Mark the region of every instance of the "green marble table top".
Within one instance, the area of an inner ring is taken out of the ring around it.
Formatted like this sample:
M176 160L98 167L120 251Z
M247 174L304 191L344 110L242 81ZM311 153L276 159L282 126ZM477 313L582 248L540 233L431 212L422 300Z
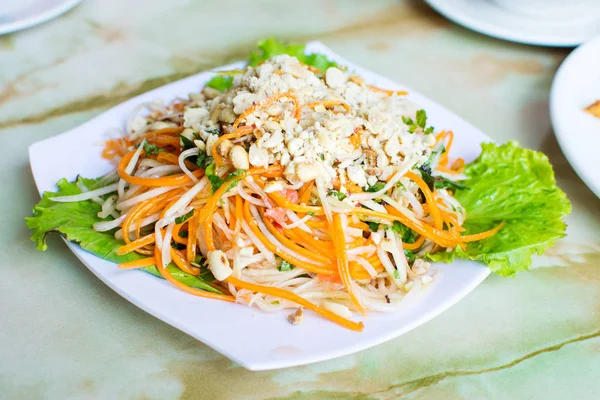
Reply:
M302 1L185 0L159 1L85 0L80 6L56 20L22 32L0 36L0 175L1 255L0 304L0 397L15 399L43 398L150 399L182 398L233 399L600 399L600 202L575 174L559 149L551 129L548 111L548 96L553 74L569 51L520 45L489 38L450 23L419 1L306 0ZM307 366L267 372L249 372L197 341L136 308L95 278L57 238L50 239L50 250L44 253L36 251L24 223L38 197L28 166L27 148L31 143L64 132L133 95L203 70L245 57L257 40L271 35L296 42L318 39L350 61L406 84L446 106L501 142L517 138L522 145L546 152L554 165L558 181L574 205L568 220L568 237L536 262L536 268L513 278L489 277L472 294L434 320L390 342L350 356Z

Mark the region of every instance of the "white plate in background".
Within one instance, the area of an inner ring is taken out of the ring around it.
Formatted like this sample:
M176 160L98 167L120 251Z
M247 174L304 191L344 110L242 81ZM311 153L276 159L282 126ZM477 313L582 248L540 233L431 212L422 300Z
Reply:
M63 14L79 4L83 0L0 0L0 35L17 31L45 22Z
M464 297L483 281L491 271L484 265L470 261L459 260L449 265L434 265L442 272L437 282L395 313L371 313L362 319L365 325L363 333L351 331L309 312L305 313L303 323L295 327L285 319L291 311L268 313L240 304L234 304L196 297L180 291L169 283L144 272L121 270L113 263L101 259L83 250L75 244L68 243L71 250L93 273L119 294L140 308L169 324L189 334L250 370L263 370L295 366L329 359L353 353L385 342L415 328L440 314ZM199 91L213 74L204 72L153 90L123 103L80 126L60 135L35 143L29 149L31 167L38 191L56 190L55 182L64 177L72 181L79 174L88 177L98 177L110 171L114 167L101 157L102 145L110 128L124 124L129 113L140 103L160 99L167 102L178 96L186 96L193 91ZM318 42L307 44L307 51L324 53L330 58L350 68L377 86L399 90L409 90L410 99L426 109L432 124L438 127L451 129L457 134L452 152L454 157L463 157L467 162L479 156L481 142L491 140L479 130L431 100L403 86L349 63ZM241 68L245 63L237 63L228 67Z
M541 9L539 13L525 12L504 7L499 0L425 0L429 5L447 18L467 28L493 37L521 43L546 46L567 47L574 47L600 34L600 0L588 2L587 10L583 7L572 7L563 12L550 13L547 8ZM572 5L571 0L561 3ZM523 4L528 0L522 0Z
M558 70L553 82L550 97L550 113L553 126L558 142L564 154L578 175L595 194L600 198L600 119L582 110L600 98L600 36L595 39L579 47L568 56Z

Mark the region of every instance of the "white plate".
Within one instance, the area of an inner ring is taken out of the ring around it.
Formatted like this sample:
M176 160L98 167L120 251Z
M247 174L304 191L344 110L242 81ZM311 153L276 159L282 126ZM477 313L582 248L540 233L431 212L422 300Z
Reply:
M497 4L492 0L425 0L433 8L449 19L472 30L494 37L516 42L536 45L565 47L576 46L600 34L600 9L597 2L586 11L578 7L573 7L562 13L550 13L546 10L541 10L537 13L529 13L513 11Z
M566 157L579 176L596 195L600 198L600 157L598 153L600 146L600 119L582 110L600 98L600 36L578 48L569 55L558 70L553 82L550 97L550 113L553 126L558 142Z
M115 291L131 302L149 313L196 338L250 370L274 369L310 363L350 354L390 340L426 322L450 307L474 289L490 272L484 265L468 261L458 261L450 265L440 265L442 275L438 282L395 314L370 313L364 320L366 329L361 333L353 332L307 312L302 324L293 327L286 319L288 312L268 313L246 306L199 298L182 292L163 280L142 272L119 270L116 265L98 258L69 243L69 247L88 268ZM204 72L148 92L119 105L88 122L70 131L34 144L29 149L32 172L40 192L56 189L55 183L61 178L75 179L78 174L89 177L97 177L111 170L111 166L100 154L107 129L123 123L131 110L140 103L157 99L168 101L177 96L186 96L192 91L199 91L212 74ZM412 100L426 109L434 126L454 129L457 135L453 156L473 160L480 152L479 142L491 140L474 127L429 99L409 89ZM318 42L313 42L306 45L309 51L322 53L348 67L378 86L393 89L408 89L349 63ZM244 63L237 63L226 68L241 68Z
M50 20L68 11L80 3L81 0L9 0L14 2L20 6L10 5L10 10L7 3L0 6L0 35L24 29ZM6 10L6 13L1 11Z

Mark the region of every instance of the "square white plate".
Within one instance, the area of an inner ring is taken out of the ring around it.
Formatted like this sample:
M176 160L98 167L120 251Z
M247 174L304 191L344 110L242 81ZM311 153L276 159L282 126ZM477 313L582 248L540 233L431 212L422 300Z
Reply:
M84 251L77 245L67 243L76 256L97 276L116 292L140 308L169 324L185 332L250 370L264 370L294 366L330 359L363 350L396 337L430 320L463 298L485 279L489 272L487 266L469 261L457 261L450 265L438 265L441 275L437 282L396 312L389 314L370 313L364 320L365 326L363 333L353 332L307 312L302 324L294 327L286 319L288 312L268 313L242 305L199 298L182 292L163 280L142 272L121 270L114 264ZM101 157L102 144L105 140L107 130L124 123L130 111L139 103L160 99L167 102L178 96L186 96L193 91L199 91L207 80L214 75L210 72L204 72L150 91L121 104L80 126L60 135L33 144L29 150L31 167L39 193L56 189L55 182L64 177L72 181L78 175L95 178L109 172L113 167ZM480 142L491 140L476 128L436 103L410 89L349 63L318 42L312 42L307 45L307 52L319 52L346 66L379 87L410 91L409 98L427 110L432 125L438 128L451 129L457 134L451 157L462 157L469 162L480 153ZM223 68L240 68L244 63L237 63Z

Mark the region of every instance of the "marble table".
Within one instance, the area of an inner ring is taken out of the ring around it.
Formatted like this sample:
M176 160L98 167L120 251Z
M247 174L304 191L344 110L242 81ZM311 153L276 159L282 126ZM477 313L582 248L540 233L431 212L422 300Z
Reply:
M56 20L22 32L0 37L0 208L2 236L0 240L0 397L13 399L64 398L130 399L200 398L213 399L509 399L600 399L600 202L575 174L557 146L548 117L548 95L552 77L569 50L523 46L485 37L448 22L419 1L380 0L376 1L177 0L160 2L105 0L85 0L80 6ZM415 88L464 117L498 141L519 140L522 145L547 152L554 166L558 181L574 205L569 219L568 237L536 262L536 269L509 279L491 276L468 297L434 320L395 340L351 356L307 366L267 372L249 372L209 348L131 305L95 278L56 237L51 239L49 252L37 252L23 221L38 198L29 169L27 149L31 143L64 132L131 96L214 66L244 58L258 39L271 35L294 42L318 39L349 60Z

